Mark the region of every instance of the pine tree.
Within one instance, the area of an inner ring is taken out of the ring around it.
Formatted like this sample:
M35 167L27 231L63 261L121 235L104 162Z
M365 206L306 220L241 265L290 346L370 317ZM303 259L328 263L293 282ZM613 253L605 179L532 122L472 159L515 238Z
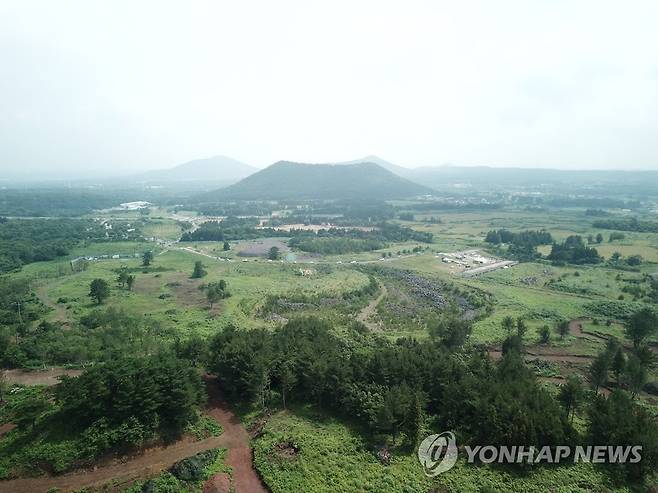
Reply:
M194 267L193 272L191 277L195 279L201 278L205 276L207 273L204 269L204 267L201 261L196 261L194 265Z

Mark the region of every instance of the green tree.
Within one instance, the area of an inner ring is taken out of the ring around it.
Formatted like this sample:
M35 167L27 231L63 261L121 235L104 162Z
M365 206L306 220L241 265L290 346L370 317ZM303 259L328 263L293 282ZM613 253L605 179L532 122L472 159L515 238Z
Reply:
M278 247L274 246L272 246L269 251L268 254L268 259L271 260L278 260L280 257L280 251Z
M12 420L18 427L18 428L23 430L34 427L38 418L42 416L51 406L45 398L38 396L29 397L19 402L14 408Z
M605 353L600 353L590 365L589 372L590 381L593 387L596 392L602 386L606 384L608 380L609 360Z
M465 319L455 307L451 307L443 312L435 321L429 324L429 328L430 336L435 340L439 341L449 348L457 348L462 346L466 341L471 332L472 326L471 322Z
M648 308L643 308L632 315L631 317L625 326L625 333L628 338L632 340L635 348L638 348L647 338L655 333L658 328L658 317L652 309Z
M108 283L103 279L98 278L93 280L90 284L90 291L88 296L95 300L97 304L101 304L104 300L108 298L110 293L110 289Z
M632 266L638 266L642 264L643 259L641 255L630 255L626 260L627 265Z
M543 344L550 342L551 333L550 329L548 325L544 325L539 329L540 341Z
M288 359L288 360L281 362L278 367L278 379L280 383L281 392L283 408L286 409L287 403L287 397L297 383L297 377L294 368L294 363Z
M611 368L615 376L617 384L619 384L620 380L620 375L624 372L626 365L626 358L625 358L623 349L621 346L616 349L612 358L611 364Z
M571 419L572 423L576 411L582 400L584 395L581 378L575 374L572 374L567 377L566 383L560 386L559 399L565 410L567 417Z
M569 321L567 320L560 320L556 325L556 330L558 333L561 339L562 339L566 338L564 337L569 334Z
M178 358L188 361L195 367L207 359L208 353L208 346L205 340L201 337L197 335L193 335L192 337L183 341L177 338L174 344L174 352Z
M599 244L603 242L603 235L600 233L599 232L596 236L596 243L598 243Z
M647 372L636 355L630 355L627 361L624 371L622 379L625 385L634 397L642 390L647 381Z
M640 361L641 365L647 368L651 367L655 362L656 357L654 351L648 346L649 345L645 343L634 349L634 353Z
M129 276L129 272L127 268L128 267L122 267L119 272L117 279L117 282L121 288L125 287L126 284Z
M589 444L596 445L621 446L636 445L642 447L642 460L636 463L628 461L622 464L610 465L632 482L640 482L645 475L654 473L658 467L658 425L652 413L632 400L626 391L616 389L607 398L601 395L595 396L593 401L588 408L589 426L587 440Z
M515 326L514 319L510 316L505 316L502 321L502 326L505 331L506 331L507 335L511 335L512 331L513 330Z
M192 278L196 279L204 277L207 274L201 261L196 261L194 265L193 272L191 276Z
M128 275L126 279L126 285L128 290L131 291L134 285L135 280L135 276L133 275Z
M424 432L427 419L425 408L426 408L426 400L420 391L414 391L408 407L407 414L403 427L403 429L410 446L416 447L421 440Z
M151 251L145 251L142 257L142 265L145 266L150 266L154 258L153 252Z
M381 406L377 415L377 425L380 430L391 434L394 446L400 432L409 419L409 413L412 408L413 393L409 387L405 385L399 385L391 388L386 392Z
M223 251L229 251L231 247L228 241L225 241L223 244Z
M216 303L222 299L222 292L215 286L210 286L207 288L206 295L207 299L210 305L211 310L212 309L215 303Z

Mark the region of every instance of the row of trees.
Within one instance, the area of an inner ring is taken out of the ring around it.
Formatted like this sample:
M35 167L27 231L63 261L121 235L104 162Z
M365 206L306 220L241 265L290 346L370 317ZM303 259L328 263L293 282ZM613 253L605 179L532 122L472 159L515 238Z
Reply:
M618 230L622 231L645 232L658 232L658 222L653 221L641 220L633 217L629 218L617 217L615 218L609 218L597 220L593 223L593 227L597 228Z
M522 231L517 233L504 229L492 230L488 232L485 238L485 242L495 245L508 244L508 255L522 261L530 261L539 257L536 247L540 245L551 244L553 240L551 234L546 231Z
M219 241L251 239L276 236L285 237L292 236L290 245L306 251L318 253L345 253L357 251L365 251L383 248L387 242L393 242L414 241L426 243L432 243L433 233L416 231L410 228L387 222L381 222L370 229L346 228L332 228L322 229L314 233L307 230L294 230L290 231L259 227L259 221L255 218L237 218L229 217L221 221L211 221L204 223L196 230L192 232L186 232L181 236L181 241Z
M523 321L511 320L501 362L494 363L485 354L458 350L471 328L453 313L441 319L432 330L432 339L422 342L402 338L395 343L354 332L350 337L363 338L360 344L335 335L328 323L314 318L295 319L273 332L261 330L243 331L230 327L212 341L210 349L210 367L217 375L224 389L236 399L257 402L264 408L279 403L285 408L291 401L312 403L319 407L357 419L369 433L389 435L394 443L414 444L432 419L439 422L442 428L458 431L463 442L530 446L614 443L619 437L598 426L619 411L618 402L628 402L621 396L602 406L598 397L584 408L589 418L589 429L581 435L571 425L575 412L590 400L580 381L571 378L555 398L538 382L533 372L524 364L522 356L522 338L527 328ZM658 456L655 452L658 441L650 442L657 433L655 422L645 437L637 437L648 451L641 467L655 466ZM626 421L631 427L647 420L641 409L632 402L628 404ZM637 478L646 471L630 465L623 473Z
M514 232L504 229L492 230L488 232L485 238L486 242L496 245L503 243L507 244L526 245L537 246L550 244L553 242L553 238L549 232L543 230L535 231L530 230L518 232Z
M595 264L601 262L602 259L595 248L586 246L581 236L577 235L573 235L566 238L563 243L553 243L548 259L556 263L585 264Z

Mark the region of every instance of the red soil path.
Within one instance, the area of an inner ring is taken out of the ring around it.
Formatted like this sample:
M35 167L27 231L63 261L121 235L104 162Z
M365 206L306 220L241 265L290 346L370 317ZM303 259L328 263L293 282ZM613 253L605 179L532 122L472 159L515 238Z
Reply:
M170 467L178 461L209 449L220 447L229 449L225 462L233 471L233 486L236 493L268 493L253 467L251 449L249 445L249 436L220 394L215 381L209 377L206 382L209 396L209 406L206 412L223 426L222 436L209 438L199 441L185 438L167 446L157 446L144 450L133 456L102 461L92 469L79 470L59 476L17 479L0 482L0 493L44 493L53 488L59 488L63 493L86 488L98 488L111 481L116 492L121 485L127 486L136 480L148 478Z

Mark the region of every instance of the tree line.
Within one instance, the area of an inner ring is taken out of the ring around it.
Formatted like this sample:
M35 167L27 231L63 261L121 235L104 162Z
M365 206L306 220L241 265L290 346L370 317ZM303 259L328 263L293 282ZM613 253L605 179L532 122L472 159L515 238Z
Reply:
M458 350L470 329L468 323L446 318L431 331L432 339L425 341L402 339L392 342L355 330L351 337L361 342L357 344L336 335L328 322L313 318L293 319L273 332L262 330L244 331L231 327L215 337L210 346L209 368L217 375L222 386L234 399L257 403L263 408L280 405L286 407L293 402L313 404L319 408L357 420L368 434L389 436L395 444L415 445L430 423L440 423L441 428L458 432L461 443L540 446L610 443L614 445L631 439L645 446L642 465L627 465L622 472L629 479L638 480L658 462L658 429L647 413L621 390L609 398L589 396L578 382L572 381L562 387L558 396L554 396L540 384L533 372L523 362L521 347L525 324L519 324L505 342L502 359L496 364L483 352ZM582 409L588 419L586 431L577 430L571 423L575 409ZM602 425L617 418L621 412L629 438Z

